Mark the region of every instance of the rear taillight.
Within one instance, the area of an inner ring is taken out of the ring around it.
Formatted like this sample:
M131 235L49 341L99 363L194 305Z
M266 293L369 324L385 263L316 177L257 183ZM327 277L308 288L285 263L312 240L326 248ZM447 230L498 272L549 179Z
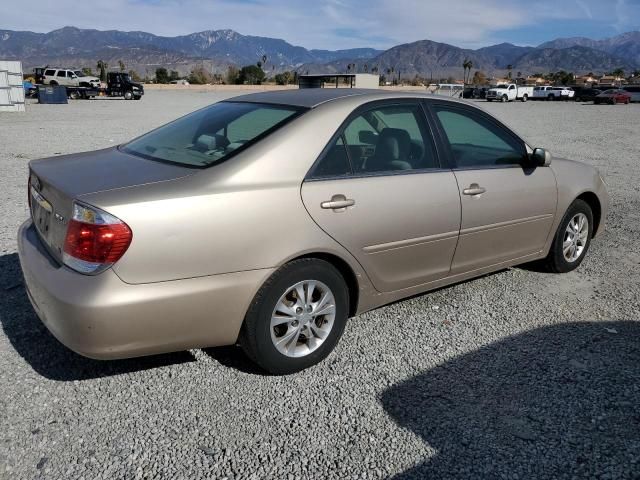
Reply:
M111 266L123 256L132 241L132 232L126 224L114 216L96 208L74 202L72 218L69 222L63 250L63 261L65 265L81 273L90 274L96 274Z

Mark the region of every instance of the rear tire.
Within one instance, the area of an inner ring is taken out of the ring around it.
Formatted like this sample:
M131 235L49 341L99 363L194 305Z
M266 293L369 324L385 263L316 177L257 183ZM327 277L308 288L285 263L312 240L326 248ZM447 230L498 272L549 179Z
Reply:
M300 259L286 264L273 274L259 290L247 312L240 335L240 344L247 356L265 370L273 374L291 374L302 370L320 362L331 353L344 331L349 311L349 297L347 285L339 271L328 262L317 259ZM309 298L302 298L297 292L301 292L303 297L312 292ZM308 288L313 282L314 288ZM314 314L326 310L327 312Z
M576 199L569 207L559 225L555 235L548 255L542 262L543 268L548 271L554 273L566 273L576 269L583 261L588 251L593 233L593 215L591 207L584 200ZM581 224L580 220L586 221L586 225ZM575 227L576 225L581 226L577 231Z
M48 83L52 86L56 86L58 85L57 81L53 80Z
M524 94L521 100L522 100L523 104L524 103L528 101L528 95L526 94Z
M549 94L547 98L549 102L550 101L554 101L555 100L555 96L553 94Z

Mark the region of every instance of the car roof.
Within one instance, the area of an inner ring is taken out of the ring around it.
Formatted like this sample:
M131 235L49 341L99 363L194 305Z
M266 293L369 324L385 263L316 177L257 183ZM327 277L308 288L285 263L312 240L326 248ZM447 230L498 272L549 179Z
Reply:
M297 89L281 90L241 95L227 100L235 102L262 103L284 105L307 108L313 108L325 103L345 99L349 99L355 97L362 97L362 101L390 98L432 98L434 95L428 95L424 92L415 91L413 92L392 92L384 90L376 89L336 88L311 88L309 89ZM437 96L438 100L451 100L447 97Z

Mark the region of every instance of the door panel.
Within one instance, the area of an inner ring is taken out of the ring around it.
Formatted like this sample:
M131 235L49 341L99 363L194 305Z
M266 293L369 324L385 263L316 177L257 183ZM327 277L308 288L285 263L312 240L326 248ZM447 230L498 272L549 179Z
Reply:
M427 173L401 174L304 182L302 189L302 199L308 211L318 225L344 247L360 262L379 291L388 292L414 286L444 277L448 275L456 246L460 224L460 200L455 177L451 171L435 171ZM353 205L342 208L323 208L322 204L334 200L353 201Z
M460 187L462 210L462 219L460 236L452 267L452 274L460 273L539 252L544 246L554 219L557 201L557 191L555 177L551 169L545 166L527 170L517 167L501 169L458 170L454 172ZM463 192L474 184L486 191L477 195L467 195Z

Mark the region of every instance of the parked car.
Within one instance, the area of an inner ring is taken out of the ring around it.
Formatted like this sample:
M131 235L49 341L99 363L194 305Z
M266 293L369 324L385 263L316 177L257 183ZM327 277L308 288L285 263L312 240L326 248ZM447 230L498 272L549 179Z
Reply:
M631 94L631 102L640 102L640 85L629 85L622 88L628 93Z
M631 103L631 99L632 97L630 93L624 90L620 89L609 89L596 96L594 100L594 104L601 104L605 103L612 104L616 104L620 103L627 104Z
M572 87L575 93L574 98L575 101L583 102L587 102L594 101L596 96L603 92L598 89L583 87Z
M29 198L31 218L19 228L18 249L28 295L40 319L61 342L82 355L106 360L239 342L249 357L268 371L280 374L295 372L321 361L332 351L341 336L348 318L394 301L514 265L537 260L550 272L574 271L584 259L592 238L603 231L609 200L605 185L594 166L554 157L543 148L534 148L497 119L471 104L434 95L350 89L302 89L251 94L216 103L116 148L30 161Z
M462 98L469 99L482 99L486 98L486 93L489 89L486 87L468 87L464 89L462 94Z
M97 77L85 75L81 70L76 70L56 68L45 68L42 74L42 84L67 86L100 88L100 81Z
M550 91L548 91L548 100L569 100L574 97L575 93L571 87L565 87L561 86L559 87L552 87Z
M486 99L489 103L494 100L498 100L504 102L514 101L518 99L525 103L533 94L533 87L529 86L518 86L515 84L505 84L503 85L498 85L489 89L486 94Z
M552 87L550 86L537 86L533 88L533 94L532 99L535 100L547 100L549 95L549 91L550 91Z

